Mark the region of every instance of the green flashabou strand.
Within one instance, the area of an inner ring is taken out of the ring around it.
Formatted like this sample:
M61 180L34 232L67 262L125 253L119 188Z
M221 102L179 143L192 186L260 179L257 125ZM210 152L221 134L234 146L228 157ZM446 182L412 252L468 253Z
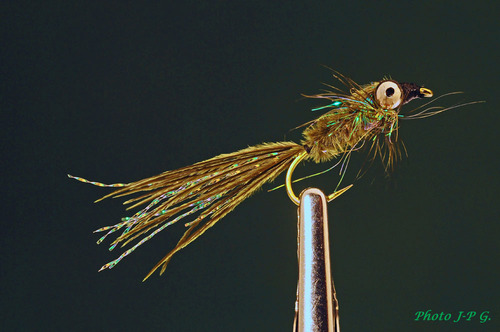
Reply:
M352 130L351 131L349 136L349 140L351 139L352 135L357 127L358 127L359 121L359 116L357 116L354 121L355 125L354 129Z
M396 122L393 122L390 128L390 130L388 134L387 135L389 138L390 140L393 131L394 123Z
M311 111L315 111L331 107L337 107L341 105L343 103L339 101L336 101L328 105L316 108L311 109Z

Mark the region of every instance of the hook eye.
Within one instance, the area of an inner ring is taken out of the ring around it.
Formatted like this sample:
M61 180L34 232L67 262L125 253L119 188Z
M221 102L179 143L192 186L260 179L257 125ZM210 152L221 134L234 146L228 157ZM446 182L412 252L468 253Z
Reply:
M305 150L304 152L297 156L289 167L286 176L286 187L287 193L292 202L299 206L300 200L293 191L292 186L292 175L296 167L308 154ZM344 188L334 192L326 197L328 202L330 202L345 192L353 186L352 184Z
M422 87L419 89L419 93L424 97L432 97L433 95L433 94L432 90Z

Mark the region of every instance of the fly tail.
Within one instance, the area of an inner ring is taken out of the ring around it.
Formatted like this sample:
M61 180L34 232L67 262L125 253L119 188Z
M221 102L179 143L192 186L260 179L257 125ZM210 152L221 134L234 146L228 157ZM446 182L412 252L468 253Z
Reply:
M266 143L244 149L234 153L224 154L192 165L127 184L118 183L111 185L88 181L81 178L69 176L82 182L91 183L95 185L120 188L98 200L110 197L118 197L139 194L123 203L131 205L126 210L146 205L131 217L125 218L118 224L101 228L94 232L107 232L98 242L102 242L106 236L123 228L122 233L111 243L110 251L120 243L124 246L138 237L143 238L115 260L104 265L101 270L114 267L118 262L165 228L191 215L198 215L195 219L184 224L188 228L175 247L162 259L154 267L143 280L145 280L161 266L160 275L164 272L168 263L174 254L195 240L244 200L255 192L265 183L273 180L290 166L294 159L305 150L302 146L292 142L282 142L278 143Z

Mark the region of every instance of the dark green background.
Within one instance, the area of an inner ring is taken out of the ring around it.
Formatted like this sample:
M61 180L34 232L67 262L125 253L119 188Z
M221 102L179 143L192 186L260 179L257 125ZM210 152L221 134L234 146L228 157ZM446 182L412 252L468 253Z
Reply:
M288 131L318 115L309 111L319 103L301 98L300 93L313 94L333 80L325 64L364 84L390 74L394 79L424 84L438 94L463 90L466 94L445 99L439 105L449 106L463 101L484 100L488 103L469 106L423 120L401 122L400 134L410 154L387 179L378 161L353 189L329 206L334 277L340 303L341 331L500 331L498 176L498 36L498 3L493 1L427 2L285 2L249 1L244 4L228 1L152 3L120 1L97 4L62 2L1 4L0 82L2 202L0 277L1 291L1 331L291 331L297 274L296 251L296 209L283 190L258 193L173 259L165 275L140 283L145 274L173 246L183 230L181 226L165 231L110 271L96 273L101 265L117 257L120 252L109 253L105 244L96 247L94 229L115 223L126 214L118 199L95 204L91 202L110 191L66 179L68 173L110 183L136 180L265 141L300 140L300 131ZM434 312L491 311L489 322L414 322L415 311L430 309ZM297 186L317 186L330 192L339 178L336 171ZM363 163L363 152L350 165L351 179ZM299 167L298 174L309 174L330 165Z

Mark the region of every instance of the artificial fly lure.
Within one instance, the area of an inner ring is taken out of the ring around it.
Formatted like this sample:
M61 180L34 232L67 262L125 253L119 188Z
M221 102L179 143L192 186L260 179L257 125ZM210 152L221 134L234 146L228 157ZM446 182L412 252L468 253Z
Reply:
M365 145L369 146L369 154L380 157L387 168L392 166L395 160L401 157L398 141L399 119L420 119L454 108L471 104L475 102L447 107L425 107L439 98L455 93L446 94L411 111L409 116L400 114L401 107L414 99L432 97L432 91L412 83L401 83L388 79L360 86L347 77L334 73L335 77L348 88L348 93L329 85L334 90L307 97L328 100L328 105L313 109L327 111L316 119L304 124L303 139L300 144L292 142L265 143L228 154L223 154L195 164L131 183L104 184L69 175L73 179L98 186L118 188L95 202L110 197L120 197L135 194L139 195L124 202L131 205L127 210L142 206L141 210L117 224L100 228L94 232L107 232L96 243L101 243L107 236L119 230L124 230L110 245L110 251L120 244L124 246L141 237L139 241L116 259L104 265L100 270L110 269L144 243L169 226L192 215L194 219L186 223L187 229L175 247L146 274L145 280L161 266L160 275L164 272L172 256L195 240L264 184L273 180L281 173L288 169L286 180L287 193L294 203L299 204L299 200L291 188L291 176L297 164L303 160L311 160L317 163L339 158L337 165L341 165L341 180L345 172L351 153ZM339 196L353 185L349 185L328 196L329 201Z

